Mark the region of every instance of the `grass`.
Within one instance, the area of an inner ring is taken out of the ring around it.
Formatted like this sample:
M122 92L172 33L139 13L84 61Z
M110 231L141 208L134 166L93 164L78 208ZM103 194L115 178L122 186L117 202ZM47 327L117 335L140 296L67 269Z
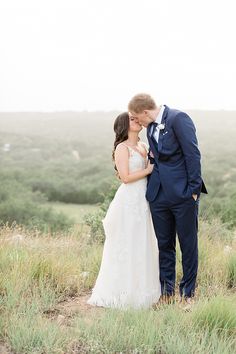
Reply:
M228 297L218 296L213 298L209 301L203 302L195 309L194 316L195 322L198 327L208 329L211 331L216 330L220 335L220 331L230 336L230 334L236 332L236 296Z
M90 310L78 306L78 311L67 316L65 324L61 324L57 321L58 307L62 303L81 296L89 292L95 281L100 265L102 253L102 245L91 241L89 231L79 229L76 225L69 235L58 234L52 237L48 234L42 235L14 227L4 227L0 231L0 340L6 343L14 353L64 353L68 354L81 353L147 353L174 354L178 353L195 354L223 353L232 354L236 352L236 306L235 277L236 242L234 233L215 220L210 223L205 221L200 221L199 241L200 262L197 293L197 302L191 313L184 313L177 304L162 306L157 310L122 311L107 309ZM179 282L181 275L180 255L178 250L177 265L177 277Z
M108 310L99 318L94 316L89 325L81 318L75 318L75 325L77 332L85 346L93 352L118 353L203 353L233 353L235 349L235 339L228 334L224 333L220 336L214 327L203 327L203 330L199 329L199 324L195 321L196 317L195 313L186 314L173 304L169 306L161 308L158 312L152 311L131 311L121 312L113 310ZM202 302L198 303L198 311L201 311ZM231 319L236 313L232 312Z
M65 353L66 348L68 345L68 340L70 337L68 336L66 331L61 330L59 326L56 324L46 320L36 313L34 308L30 308L21 313L13 313L10 318L8 326L8 339L9 343L14 350L18 353Z
M236 289L236 255L235 253L231 253L229 257L227 263L227 283L229 288L233 288Z

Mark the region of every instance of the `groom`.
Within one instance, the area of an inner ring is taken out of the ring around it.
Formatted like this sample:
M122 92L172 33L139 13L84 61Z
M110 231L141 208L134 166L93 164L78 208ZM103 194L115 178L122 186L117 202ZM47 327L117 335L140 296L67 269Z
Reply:
M178 235L182 256L183 276L179 288L181 298L190 304L195 291L198 263L198 244L197 240L198 224L198 210L200 193L207 193L201 174L200 154L197 141L195 127L190 117L185 113L168 107L164 105L158 106L149 94L138 94L131 99L128 106L129 114L135 118L140 124L147 128L147 136L150 148L149 158L154 165L153 171L148 180L146 197L150 204L150 208L159 248L160 270L160 278L163 297L168 300L174 295L176 273L175 269L176 261L176 231Z

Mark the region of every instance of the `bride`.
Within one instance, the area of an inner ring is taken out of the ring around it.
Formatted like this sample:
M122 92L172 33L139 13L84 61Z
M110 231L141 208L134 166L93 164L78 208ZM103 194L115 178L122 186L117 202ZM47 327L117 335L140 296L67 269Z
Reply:
M136 121L125 112L119 115L116 119L114 124L115 138L113 156L115 163L115 167L118 173L120 179L123 183L119 187L103 221L103 225L106 237L104 245L102 260L100 269L92 294L87 303L91 305L116 308L149 308L160 299L161 289L159 278L159 260L158 247L148 203L145 197L147 180L147 176L152 172L153 166L148 162L146 145L139 140L139 132L143 129Z

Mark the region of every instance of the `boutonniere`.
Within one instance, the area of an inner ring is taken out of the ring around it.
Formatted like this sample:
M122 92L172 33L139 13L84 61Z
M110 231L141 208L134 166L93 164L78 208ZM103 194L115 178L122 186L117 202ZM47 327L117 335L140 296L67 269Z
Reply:
M160 131L165 129L165 124L161 123L159 125L158 123L158 128Z

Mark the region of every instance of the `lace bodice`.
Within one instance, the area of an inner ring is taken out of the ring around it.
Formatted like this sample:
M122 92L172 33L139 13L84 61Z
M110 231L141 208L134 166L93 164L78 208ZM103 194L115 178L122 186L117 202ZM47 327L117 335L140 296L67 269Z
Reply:
M133 172L144 169L146 167L147 159L148 158L143 157L139 152L134 149L123 143L123 145L124 145L128 148L129 152L129 172Z

